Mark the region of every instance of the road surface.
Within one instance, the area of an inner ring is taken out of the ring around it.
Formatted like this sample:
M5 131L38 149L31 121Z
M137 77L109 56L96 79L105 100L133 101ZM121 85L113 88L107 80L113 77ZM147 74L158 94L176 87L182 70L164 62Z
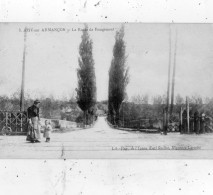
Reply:
M25 136L0 136L0 159L13 158L31 158L54 159L58 158L67 159L73 158L76 159L82 159L87 158L91 159L120 158L132 158L137 159L146 158L151 159L156 158L160 159L165 158L187 159L192 158L206 159L209 158L213 159L213 134L195 135L181 135L178 133L171 133L166 136L158 134L145 134L147 133L125 131L111 128L107 123L104 117L99 117L96 123L92 128L69 131L65 133L52 133L51 142L47 144L42 136L42 143L28 143Z

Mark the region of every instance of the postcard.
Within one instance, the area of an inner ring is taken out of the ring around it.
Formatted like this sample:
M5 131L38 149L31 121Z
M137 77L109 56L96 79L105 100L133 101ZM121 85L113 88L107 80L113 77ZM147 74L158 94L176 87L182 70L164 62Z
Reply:
M213 85L212 72L213 24L183 23L175 24L167 23L0 23L0 68L0 84L1 88L0 97L0 159L120 159L213 159L213 96L212 89Z

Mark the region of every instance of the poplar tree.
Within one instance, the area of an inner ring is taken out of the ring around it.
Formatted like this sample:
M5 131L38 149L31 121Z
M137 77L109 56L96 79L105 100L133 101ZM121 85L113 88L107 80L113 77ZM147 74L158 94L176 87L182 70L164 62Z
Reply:
M129 77L128 70L129 70L126 64L127 59L126 52L126 46L124 40L124 26L122 26L119 31L116 32L115 38L115 42L113 50L113 57L111 63L111 65L109 71L109 76L108 97L108 117L111 123L117 125L119 125L119 115L120 107L122 103L126 96L126 87L129 81Z
M76 89L77 93L77 103L78 105L84 113L84 123L87 124L88 119L87 121L89 111L92 110L96 103L96 81L94 63L93 55L92 51L93 47L93 43L89 35L87 25L85 25L85 28L81 37L81 42L79 46L79 55L78 62L79 66L77 70L78 82L78 89Z

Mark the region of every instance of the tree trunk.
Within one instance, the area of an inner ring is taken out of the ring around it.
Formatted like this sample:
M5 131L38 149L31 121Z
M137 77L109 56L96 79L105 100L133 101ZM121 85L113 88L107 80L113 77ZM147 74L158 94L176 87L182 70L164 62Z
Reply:
M84 119L83 124L84 122L84 129L86 126L86 111L84 111Z
M89 121L88 110L86 110L86 125L90 124L87 122Z
M118 108L115 112L115 123L118 127L119 123L119 110Z
M189 121L189 104L188 97L186 97L186 104L187 118L187 132L189 135L190 131L190 127L189 124L190 126Z
M182 112L182 106L180 109L180 130L179 128L181 135L183 133L182 130L183 125Z
M166 130L166 110L167 109L163 108L163 131L165 134Z

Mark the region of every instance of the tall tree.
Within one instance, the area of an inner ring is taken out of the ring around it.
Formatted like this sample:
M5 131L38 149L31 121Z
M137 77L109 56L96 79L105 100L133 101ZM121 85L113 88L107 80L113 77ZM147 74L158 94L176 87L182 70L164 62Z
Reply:
M78 58L79 68L77 69L78 83L78 89L76 89L77 93L77 103L78 105L84 113L84 122L87 123L86 119L88 115L88 111L96 104L96 81L94 65L93 52L92 54L93 43L88 33L88 28L86 24L81 37L82 40L79 47L79 60Z
M140 94L133 96L132 96L131 100L132 98L132 102L134 102L136 104L148 104L149 100L149 95L147 94L138 95Z
M124 40L124 26L123 26L116 32L115 39L115 44L113 50L113 57L112 59L110 68L109 73L108 102L108 114L112 123L118 125L119 121L119 112L122 102L125 98L126 94L126 87L129 81L129 77L128 70L129 70L126 64L127 59L126 52L126 46Z
M175 100L176 105L180 105L184 104L184 98L180 96L182 95L178 94L177 93Z

